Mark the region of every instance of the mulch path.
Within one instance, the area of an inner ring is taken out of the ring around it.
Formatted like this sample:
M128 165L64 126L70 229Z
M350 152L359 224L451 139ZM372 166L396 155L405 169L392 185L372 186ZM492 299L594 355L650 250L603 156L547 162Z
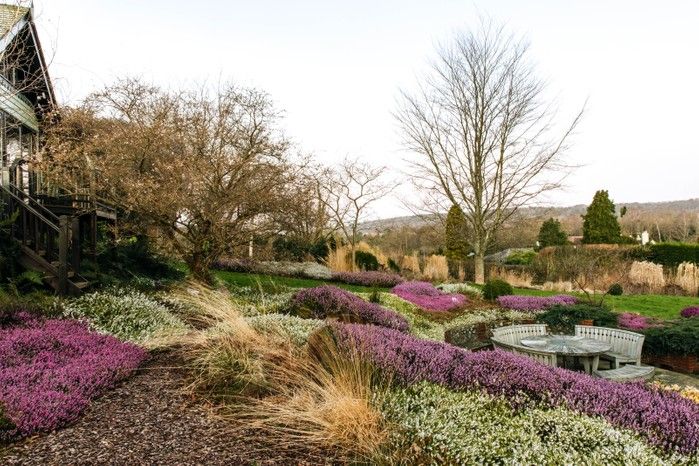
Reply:
M118 387L93 402L81 418L71 425L54 432L35 436L0 450L0 465L85 465L90 464L139 465L210 465L279 464L290 465L325 464L333 461L322 452L305 450L288 451L267 442L257 433L231 429L230 423L214 416L207 405L189 395L182 389L187 383L186 375L171 353L155 355L133 376Z

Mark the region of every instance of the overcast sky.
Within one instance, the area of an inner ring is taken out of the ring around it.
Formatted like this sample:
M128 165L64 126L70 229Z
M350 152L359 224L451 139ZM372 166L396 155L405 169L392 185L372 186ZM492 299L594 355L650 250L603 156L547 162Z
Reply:
M60 100L64 103L77 102L89 92L113 81L117 76L138 75L164 86L181 87L200 81L230 80L267 91L285 114L285 129L302 149L331 164L349 153L395 168L396 177L407 154L401 148L399 131L392 116L399 88L410 88L423 72L438 43L448 41L456 31L477 25L480 15L505 23L512 32L526 36L531 44L531 57L559 105L561 119L571 118L588 98L586 116L579 128L570 155L572 162L585 165L572 173L565 190L550 196L547 202L556 206L590 202L595 190L605 187L618 202L675 200L699 197L699 59L699 1L587 0L569 1L463 0L265 0L235 1L213 0L35 0L37 23L46 54L53 55L51 74ZM405 213L398 198L382 202L375 215L385 217ZM409 190L403 189L398 196L409 197Z

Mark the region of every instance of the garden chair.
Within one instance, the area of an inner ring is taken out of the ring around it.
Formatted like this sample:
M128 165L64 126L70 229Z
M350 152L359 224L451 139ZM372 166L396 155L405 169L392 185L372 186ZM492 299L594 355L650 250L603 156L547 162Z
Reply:
M640 367L642 348L645 336L634 332L623 330L603 327L575 325L575 335L595 339L609 343L612 347L610 351L602 354L600 358L610 360L614 369L618 369L621 363L632 363Z

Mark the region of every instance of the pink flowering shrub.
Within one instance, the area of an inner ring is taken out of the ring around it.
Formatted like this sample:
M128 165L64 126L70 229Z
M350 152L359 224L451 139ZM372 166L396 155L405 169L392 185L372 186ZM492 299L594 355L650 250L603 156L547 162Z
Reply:
M698 317L699 317L699 306L692 306L686 308L681 311L681 316L685 318Z
M5 429L0 429L0 440L29 435L39 431L50 431L75 420L88 405L91 399L101 394L131 373L146 357L146 351L132 344L121 342L113 337L89 331L86 324L72 320L41 320L27 315L18 314L19 325L0 329L0 405L7 421Z
M421 340L410 335L374 326L335 323L330 327L340 349L350 350L355 348L379 369L390 374L396 382L407 385L422 381L436 383L455 390L482 390L492 395L505 397L514 407L533 404L565 407L590 416L601 416L615 426L636 431L653 445L685 454L694 454L699 447L699 405L674 393L640 384L624 384L591 377L585 374L542 365L526 357L498 350L492 351L469 352L445 343Z
M634 330L638 331L647 329L653 326L647 317L633 313L625 312L620 314L618 318L618 326L625 329L630 330Z
M302 317L322 319L329 317L335 317L350 321L377 325L405 332L409 331L409 323L403 316L378 304L366 301L349 292L333 286L325 285L301 290L294 294L291 301L291 312Z
M358 272L332 272L332 280L338 282L354 285L390 288L405 281L399 274L389 272L373 271L360 271Z
M467 302L467 298L461 294L449 294L441 291L428 282L414 281L410 281L399 284L392 289L392 293L407 301L408 301L427 311L451 311L465 306Z
M532 296L510 295L506 295L496 298L500 307L513 310L524 311L530 311L528 312L543 310L555 305L573 305L579 301L576 297L568 295L544 296Z

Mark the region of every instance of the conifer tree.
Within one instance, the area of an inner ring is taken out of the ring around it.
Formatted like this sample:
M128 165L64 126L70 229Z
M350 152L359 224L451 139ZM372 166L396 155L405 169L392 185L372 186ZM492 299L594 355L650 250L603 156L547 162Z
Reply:
M620 242L621 238L621 229L615 211L615 206L610 198L607 190L600 190L596 192L592 202L588 207L585 215L583 215L583 243L588 244L616 244Z
M567 234L562 229L560 221L553 218L550 218L543 223L538 234L538 248L544 248L550 246L558 246L567 244Z

